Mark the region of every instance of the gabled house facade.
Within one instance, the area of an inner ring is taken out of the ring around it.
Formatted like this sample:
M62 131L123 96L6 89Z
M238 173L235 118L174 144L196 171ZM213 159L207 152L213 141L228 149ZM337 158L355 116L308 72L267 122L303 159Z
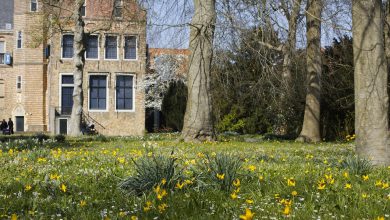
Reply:
M93 124L98 133L106 135L143 135L145 125L144 92L142 84L146 67L146 12L133 0L85 0L84 6L81 11L85 25L86 36L84 45L86 46L83 80L83 106L82 121L85 126ZM69 121L73 103L73 66L74 39L72 22L66 22L70 14L54 11L57 17L63 24L60 31L55 27L44 28L43 19L48 17L48 13L39 0L17 0L13 1L5 0L13 3L13 14L14 26L12 30L0 32L0 47L2 39L7 45L5 52L12 57L12 64L0 64L0 100L1 98L1 78L4 84L4 101L8 105L0 110L0 116L14 118L16 122L16 130L29 132L46 131L56 134L67 134L69 130ZM63 0L59 3L61 9L72 9L74 1ZM19 50L18 45L19 31L22 31L22 43L25 49ZM19 118L24 115L23 129L18 126ZM37 33L38 25L42 25L41 33ZM21 75L20 85L17 83ZM4 10L0 9L1 15ZM37 40L42 39L38 44Z

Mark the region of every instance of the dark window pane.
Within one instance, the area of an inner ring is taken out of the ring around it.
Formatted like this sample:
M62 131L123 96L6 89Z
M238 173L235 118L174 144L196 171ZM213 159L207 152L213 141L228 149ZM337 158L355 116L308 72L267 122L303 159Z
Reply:
M73 84L74 82L73 75L63 75L62 78L62 84Z
M133 76L128 76L120 75L122 76L117 76L116 91L116 106L117 110L129 110L133 109L132 98L133 100L133 87L132 89L133 83Z
M107 92L106 83L107 81L106 76L90 76L90 109L95 110L105 110L106 108L106 100L107 102L106 95L106 90Z
M126 37L125 38L125 59L136 59L137 57L136 51L137 45L137 40L135 36L128 36Z
M91 59L97 59L98 57L98 36L94 35L91 35L87 37L86 50L86 58Z
M62 87L61 102L61 114L67 114L65 115L71 114L71 112L73 104L73 87Z
M72 35L64 35L62 40L63 40L62 44L63 50L62 58L72 58L73 56L73 46L74 36Z
M115 36L106 36L105 53L105 58L108 59L117 59L117 37Z
M33 12L37 11L37 4L36 0L31 0L31 11Z
M86 6L82 6L81 9L81 15L84 16L86 15Z

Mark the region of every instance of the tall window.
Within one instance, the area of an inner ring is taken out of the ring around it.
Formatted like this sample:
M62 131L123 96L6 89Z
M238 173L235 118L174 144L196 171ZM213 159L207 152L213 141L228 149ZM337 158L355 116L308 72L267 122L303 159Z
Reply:
M70 115L72 111L73 103L73 96L74 82L73 75L62 75L61 78L61 114L66 115Z
M118 44L117 40L117 36L106 36L105 47L105 59L117 59L117 53L118 47L117 49Z
M99 51L98 46L99 48L99 42L98 44L99 37L96 35L90 35L87 37L86 50L86 58L89 59L98 59L99 57Z
M72 58L73 56L73 48L74 36L72 35L63 35L62 42L62 58Z
M125 39L124 55L124 59L133 59L133 60L137 59L137 38L134 36L126 36Z
M90 86L89 109L92 110L106 110L107 100L107 77L104 75L91 75L90 78Z
M22 33L20 30L18 33L17 44L17 48L20 48L18 49L22 48Z
M30 11L32 12L36 12L37 10L37 0L31 0L30 3Z
M5 43L4 41L0 41L0 64L5 64Z
M133 110L133 76L129 75L118 75L116 78L116 110Z
M17 90L21 90L22 86L22 77L21 76L17 76L17 80L16 84Z
M122 0L115 0L114 5L114 13L113 11L114 17L122 17L122 8L123 4Z
M82 16L86 16L86 0L84 0L83 6L81 8L81 14Z

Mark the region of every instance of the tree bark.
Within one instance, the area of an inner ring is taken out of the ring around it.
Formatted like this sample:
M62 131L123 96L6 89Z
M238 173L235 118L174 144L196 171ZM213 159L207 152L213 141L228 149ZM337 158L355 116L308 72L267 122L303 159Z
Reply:
M85 49L84 44L84 35L85 37L84 28L84 22L81 13L81 8L83 5L84 0L78 0L75 2L74 19L74 54L73 58L74 70L73 74L74 80L73 103L71 116L70 121L70 127L69 136L78 136L82 134L81 130L81 126L83 106L83 72L85 60L84 59L84 53Z
M382 0L357 0L353 2L352 10L353 20L353 43L355 71L354 75L355 81L355 121L356 143L356 149L359 156L369 159L376 165L383 165L390 164L388 125L388 108L389 102L387 90L388 77L383 34L384 30L382 4Z
M283 10L285 11L285 15L288 20L289 29L288 30L288 37L282 51L283 53L283 58L282 81L282 90L280 100L280 114L281 116L277 131L280 135L284 135L288 134L288 120L290 114L291 116L290 109L291 96L292 86L292 57L294 56L294 52L296 48L296 40L298 20L300 12L301 4L302 0L298 0L293 3L294 4L290 12L286 4L282 4Z
M320 76L322 71L321 50L321 22L322 0L308 0L307 3L306 22L307 30L307 50L306 54L307 70L307 91L305 108L304 119L301 133L297 139L297 141L308 142L317 142L321 141L320 126L320 92L321 94Z
M213 140L215 139L215 135L212 118L212 111L210 85L211 79L211 65L213 53L213 42L215 27L216 15L215 4L215 0L194 0L195 12L191 22L190 43L189 48L191 52L188 73L188 96L183 128L182 133L182 138L186 141L194 141Z

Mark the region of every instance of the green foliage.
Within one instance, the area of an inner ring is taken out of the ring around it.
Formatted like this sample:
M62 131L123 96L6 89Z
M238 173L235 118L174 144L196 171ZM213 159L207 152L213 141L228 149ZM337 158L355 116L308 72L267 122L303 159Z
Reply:
M35 134L34 138L36 138L40 144L42 144L44 140L45 141L48 140L50 138L47 134L43 133L39 133Z
M242 133L244 126L245 128L245 123L243 119L237 119L237 113L236 115L235 111L224 116L221 121L217 124L216 128L220 131L229 131Z
M242 162L240 158L236 155L229 154L223 153L219 153L214 156L207 156L205 162L199 166L201 173L197 177L198 182L201 182L207 185L208 184L216 186L221 190L226 192L230 192L232 188L232 184L234 180L236 180L239 176L239 172L242 166Z
M358 175L360 176L369 174L373 168L372 163L368 160L364 158L360 158L357 156L350 156L343 160L341 164L341 168L346 169L348 170L350 174Z
M177 158L173 157L173 151L170 156L156 155L140 157L137 161L133 161L135 165L135 174L129 177L120 183L119 187L126 192L136 195L140 195L149 191L153 189L152 188L160 184L164 178L167 182L164 184L164 188L173 188L176 181L180 178L180 174L177 170L177 166L176 162Z
M171 128L175 131L181 131L183 127L184 117L186 107L187 97L187 86L181 81L175 81L170 83L169 88L164 96L162 103L162 113L165 123L165 127Z
M65 135L61 134L59 134L54 137L54 138L56 142L60 143L64 143L66 139Z

